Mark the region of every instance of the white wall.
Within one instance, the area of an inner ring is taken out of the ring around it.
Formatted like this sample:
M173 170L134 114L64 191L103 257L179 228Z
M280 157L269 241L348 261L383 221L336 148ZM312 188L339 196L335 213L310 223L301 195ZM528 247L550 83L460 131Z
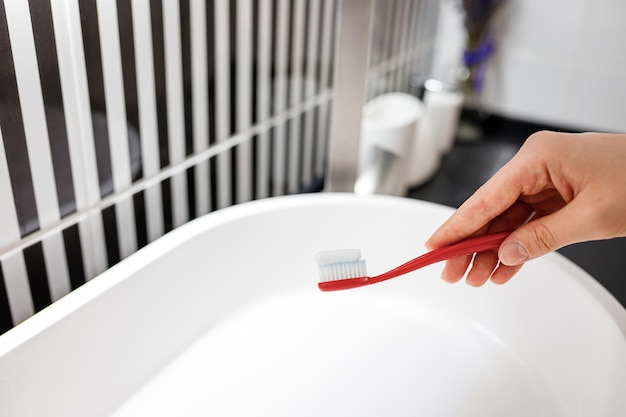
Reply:
M626 1L620 0L509 0L496 20L497 49L489 65L483 100L484 107L495 113L516 118L581 129L615 131L626 131L626 48L623 44L626 39ZM449 78L455 63L460 62L465 36L461 12L453 7L451 2L443 0L440 16L439 35L434 65L434 76Z

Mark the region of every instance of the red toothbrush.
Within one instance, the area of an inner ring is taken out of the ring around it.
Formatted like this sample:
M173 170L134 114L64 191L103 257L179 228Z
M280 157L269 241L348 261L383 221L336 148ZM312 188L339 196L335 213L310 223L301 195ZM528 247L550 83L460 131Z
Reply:
M365 261L360 258L360 250L344 250L321 252L316 255L316 261L319 266L320 276L319 289L323 291L334 291L354 288L372 284L391 279L437 262L443 261L465 255L497 249L510 232L500 232L466 239L460 242L433 250L409 261L389 271L373 277L367 276Z

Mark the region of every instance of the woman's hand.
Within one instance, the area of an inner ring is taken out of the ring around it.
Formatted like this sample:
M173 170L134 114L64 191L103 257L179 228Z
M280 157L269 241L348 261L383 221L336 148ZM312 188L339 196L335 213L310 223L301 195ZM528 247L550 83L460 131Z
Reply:
M516 156L479 189L431 236L426 245L430 250L454 243L471 236L500 231L512 231L497 251L486 252L473 256L468 256L447 261L441 277L448 282L457 282L467 273L466 283L480 287L490 278L496 284L504 284L518 271L525 262L572 243L626 236L626 134L587 133L571 134L542 131L530 136Z

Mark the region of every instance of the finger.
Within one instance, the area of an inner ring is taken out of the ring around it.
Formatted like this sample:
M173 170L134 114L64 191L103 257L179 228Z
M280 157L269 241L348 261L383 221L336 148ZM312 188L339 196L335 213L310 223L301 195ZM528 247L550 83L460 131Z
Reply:
M466 238L504 212L523 195L534 195L548 189L554 188L550 174L543 156L551 153L540 152L536 149L544 149L546 137L559 136L552 132L539 132L529 137L518 153L469 198L443 225L436 230L427 242L427 248L432 249L454 243ZM553 147L559 146L557 142Z
M518 169L513 159L480 188L453 213L448 220L441 225L426 242L426 247L431 250L457 242L468 237L503 213L517 201L521 189L520 180L516 178Z
M561 209L546 216L535 219L513 231L505 240L499 248L499 259L504 265L513 266L518 265L546 254L569 244L591 239L597 234L593 229L593 205L588 203L585 199L577 197ZM575 227L571 222L576 222Z
M466 280L466 284L476 287L481 287L489 279L498 263L498 256L496 251L487 251L489 252L478 253L474 258L472 266L468 273Z
M503 213L494 219L489 225L488 232L491 233L506 231L511 231L516 229L526 222L535 211L533 207L521 201L517 201Z
M533 195L524 195L520 196L519 201L527 204L532 207L539 216L543 216L549 214L558 210L565 206L567 203L561 194L556 189L552 188Z
M504 219L496 219L493 224L483 228L475 233L479 235L488 232L497 232L505 230L511 230L517 227L525 221L533 210L526 204L519 202L515 204L502 215ZM471 271L471 277L468 284L476 286L483 285L489 277L498 263L497 251L493 251L486 257L481 254L476 254ZM454 283L459 281L465 275L472 260L472 255L468 255L460 258L447 261L442 274L442 278L447 282Z
M494 284L501 285L507 282L522 268L523 264L514 266L507 266L500 263L499 264L496 269L493 273L490 279Z
M462 279L466 272L472 260L473 255L468 255L459 257L446 261L444 268L442 272L441 277L444 281L451 283L455 283Z

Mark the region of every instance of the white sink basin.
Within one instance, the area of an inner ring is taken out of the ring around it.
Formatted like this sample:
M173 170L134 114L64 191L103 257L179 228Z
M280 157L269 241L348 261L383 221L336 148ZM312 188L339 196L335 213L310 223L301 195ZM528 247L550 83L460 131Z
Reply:
M387 282L337 293L321 293L317 288L316 252L342 248L360 248L372 274L380 273L424 252L423 241L452 213L450 208L408 199L331 194L313 194L269 199L220 210L175 230L0 337L0 416L9 416L269 416L545 416L626 416L626 311L591 277L556 253L530 263L507 285L472 288L462 283L450 285L439 279L441 263Z

